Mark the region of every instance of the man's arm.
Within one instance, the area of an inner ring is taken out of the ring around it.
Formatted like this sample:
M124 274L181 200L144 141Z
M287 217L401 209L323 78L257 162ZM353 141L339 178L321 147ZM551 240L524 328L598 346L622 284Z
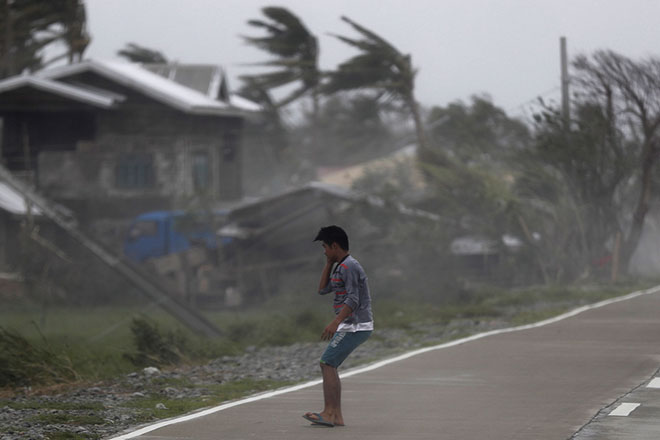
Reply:
M348 305L343 305L343 306L338 315L336 315L335 319L328 324L324 330L321 337L322 340L328 340L332 338L338 327L353 311Z
M318 293L322 295L329 293L331 291L328 289L326 289L329 283L330 279L330 273L332 269L334 263L331 259L327 259L326 264L324 268L320 279Z

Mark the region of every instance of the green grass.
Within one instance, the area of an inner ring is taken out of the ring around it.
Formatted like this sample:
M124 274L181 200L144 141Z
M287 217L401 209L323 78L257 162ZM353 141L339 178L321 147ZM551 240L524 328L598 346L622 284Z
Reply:
M32 306L0 308L0 321L2 327L16 332L36 346L47 347L49 351L63 357L75 371L79 379L89 381L111 378L140 369L125 356L136 351L130 327L135 317L145 317L156 325L160 332L176 332L179 341L186 350L180 362L196 364L225 355L238 355L248 346L285 345L296 342L318 341L322 330L332 316L328 298L311 295L291 295L268 299L262 307L235 310L205 311L206 316L222 330L223 336L215 339L205 338L194 335L166 313L156 307L53 307L45 310ZM382 298L374 294L374 311L377 328L399 328L414 336L420 332L420 325L446 325L456 318L480 320L499 319L515 325L524 324L548 318L580 305L595 302L651 286L629 283L616 285L594 286L545 286L520 289L505 289L483 286L464 291L457 295L445 295L459 299L451 303L444 303L442 291L434 303L420 302L412 291L397 298Z
M140 369L140 365L133 364L127 355L133 355L136 349L131 330L132 319L145 317L163 333L175 333L180 344L185 347L185 355L181 358L182 363L197 364L217 357L240 354L249 346L286 345L294 342L318 340L324 326L331 317L331 310L296 307L289 312L286 305L280 305L276 311L271 306L260 309L228 310L207 312L207 316L222 330L223 337L212 339L197 336L160 309L129 307L66 308L60 307L48 309L45 314L36 307L27 307L0 310L0 320L1 326L19 334L36 347L46 347L49 353L55 353L76 371L78 379L92 381L108 379Z
M513 315L510 320L512 326L516 326L529 324L545 320L563 314L571 308L569 307L555 307L539 310L528 310L519 312Z
M290 382L266 380L256 380L246 379L239 381L223 384L217 384L200 387L207 393L201 398L190 398L174 399L156 395L148 395L142 398L132 400L123 405L133 409L136 422L147 422L152 420L172 417L199 409L215 405L219 403L264 391L282 387L291 384ZM157 409L156 407L160 402L167 409Z
M41 399L32 401L22 402L18 402L6 399L0 399L0 407L8 406L10 408L15 410L38 409L60 410L67 411L101 410L105 407L100 403L75 403L52 401L45 401Z
M105 420L101 417L96 415L64 413L56 413L52 414L42 414L29 418L28 421L38 424L47 425L55 424L78 425L95 425L104 424Z
M48 440L92 440L99 439L101 436L92 434L82 435L77 433L66 431L61 432L56 432L47 434Z

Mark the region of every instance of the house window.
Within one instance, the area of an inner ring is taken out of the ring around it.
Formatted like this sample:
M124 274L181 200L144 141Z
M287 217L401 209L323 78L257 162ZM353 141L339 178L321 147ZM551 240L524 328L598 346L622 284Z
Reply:
M155 176L153 164L153 156L150 154L129 154L120 157L116 170L116 182L118 187L130 189L149 188L155 186Z
M197 152L193 154L192 161L192 172L193 186L195 191L203 191L207 189L211 182L211 174L209 156L207 152Z

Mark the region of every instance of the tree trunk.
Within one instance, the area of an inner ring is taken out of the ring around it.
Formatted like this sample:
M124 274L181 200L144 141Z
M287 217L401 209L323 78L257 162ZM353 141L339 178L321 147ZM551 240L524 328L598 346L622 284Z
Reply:
M13 45L13 27L11 5L10 0L4 0L5 18L6 21L5 26L5 38L3 62L3 67L0 71L0 77L9 77L14 75L14 66L13 57L11 52Z
M639 199L634 214L630 232L624 244L621 254L621 267L627 270L632 256L638 245L643 230L645 218L649 208L649 203L651 195L652 177L652 173L656 160L658 149L655 142L649 140L645 146L642 161L642 166L641 187Z
M549 284L549 276L545 265L541 257L538 247L535 243L532 235L525 221L521 215L518 215L517 217L522 230L528 243L532 250L537 261L539 267L543 276L544 282L546 285Z
M430 148L419 109L419 106L411 92L411 95L406 99L406 103L413 117L418 145L418 149L417 154L418 158L424 162L428 161L438 165L449 166L450 162L440 151L432 151Z
M428 150L428 143L424 129L423 124L419 110L419 106L415 100L413 96L411 96L408 101L408 105L412 114L416 132L416 136L418 141L418 145L421 150Z

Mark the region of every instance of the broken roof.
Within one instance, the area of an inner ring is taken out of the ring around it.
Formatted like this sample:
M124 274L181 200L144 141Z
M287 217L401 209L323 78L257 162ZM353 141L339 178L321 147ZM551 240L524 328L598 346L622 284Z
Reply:
M0 182L0 209L1 209L10 213L20 215L26 215L28 210L24 197L10 186L3 182ZM33 214L41 215L41 211L36 207L32 205L31 210Z
M368 195L356 192L336 185L315 181L306 184L300 187L288 189L278 194L249 200L230 208L229 216L233 218L249 212L258 207L264 205L273 204L288 198L295 198L304 193L313 193L317 195L324 195L350 202L354 202L363 203L370 206L378 208L387 208L399 213L401 215L416 218L429 220L435 222L442 222L446 220L436 214L422 210L408 207L400 203L389 203L378 197Z

